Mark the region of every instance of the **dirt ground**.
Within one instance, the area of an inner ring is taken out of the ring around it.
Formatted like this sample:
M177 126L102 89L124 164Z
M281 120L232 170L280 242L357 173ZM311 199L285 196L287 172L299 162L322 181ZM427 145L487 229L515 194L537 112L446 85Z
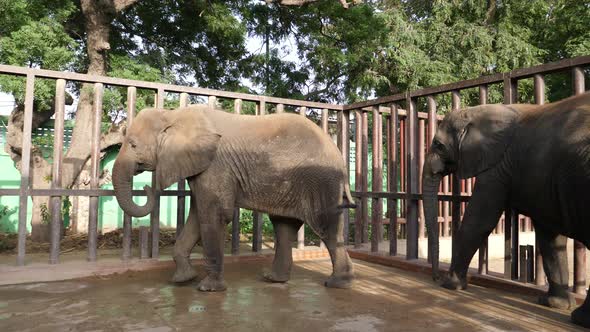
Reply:
M326 289L322 283L331 271L330 260L296 261L290 282L283 284L272 284L261 281L260 275L262 270L271 266L269 260L225 264L228 291L220 293L204 293L196 291L194 282L179 286L168 283L172 270L166 269L49 283L38 283L0 287L0 331L243 331L504 331L577 331L577 327L569 323L569 312L556 310L536 305L534 299L471 285L466 291L454 292L434 287L428 276L359 261L354 262L358 278L351 290Z

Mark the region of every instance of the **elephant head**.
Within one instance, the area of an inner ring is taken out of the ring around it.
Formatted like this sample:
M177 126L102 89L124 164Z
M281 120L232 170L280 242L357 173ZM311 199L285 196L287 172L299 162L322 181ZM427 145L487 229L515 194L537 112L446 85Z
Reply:
M452 173L463 179L473 177L495 166L502 158L508 146L516 121L523 110L535 105L508 105L492 104L478 106L464 109L447 114L440 124L425 159L423 168L422 185L424 213L427 228L429 249L432 265L433 278L438 280L439 237L437 193L442 177Z
M141 217L150 213L154 206L154 194L149 186L144 187L149 201L143 206L139 206L133 202L131 192L132 188L131 184L133 176L144 171L156 171L156 190L161 190L180 180L200 173L208 168L215 156L220 136L203 111L207 106L192 106L192 107L169 111L157 109L146 109L140 112L127 132L121 149L114 164L112 178L117 200L122 209L128 214L134 217Z

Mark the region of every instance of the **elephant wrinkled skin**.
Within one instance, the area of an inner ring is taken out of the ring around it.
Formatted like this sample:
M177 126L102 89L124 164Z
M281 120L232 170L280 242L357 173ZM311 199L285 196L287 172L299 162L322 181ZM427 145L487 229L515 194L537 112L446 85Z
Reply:
M271 282L286 282L289 278L292 262L292 243L300 226L306 222L325 243L333 262L333 273L326 283L327 287L348 288L353 278L352 263L343 245L343 208L354 206L348 185L346 167L339 151L331 139L312 122L295 114L279 114L263 116L236 115L212 109L205 105L194 105L189 107L173 110L148 109L141 111L128 131L113 170L113 182L117 199L122 209L128 214L136 217L146 215L152 210L154 202L152 188L145 186L149 201L143 206L136 205L131 198L131 182L133 175L143 171L156 171L156 190L161 190L183 179L187 179L191 190L191 205L187 222L175 244L174 257L177 268L172 280L176 282L189 281L197 276L189 261L190 252L198 241L202 242L206 264L206 277L198 284L198 289L204 291L220 291L226 288L223 276L223 249L225 224L231 221L235 206L269 213L275 232L276 253L271 272L264 277Z
M554 103L542 105L485 105L468 108L447 114L439 126L425 161L423 172L424 211L433 266L433 276L438 279L438 257L437 194L441 178L453 172L461 178L477 177L475 187L454 241L458 248L453 252L449 275L443 282L443 286L450 289L463 289L467 286L466 275L469 263L476 251L496 225L503 211L508 208L532 217L549 285L548 293L540 299L540 303L554 307L567 308L575 305L568 291L568 271L566 249L566 237L576 239L588 247L590 243L590 209L588 205L588 191L590 187L590 92ZM583 305L572 312L572 320L579 325L590 327L590 301L587 297Z

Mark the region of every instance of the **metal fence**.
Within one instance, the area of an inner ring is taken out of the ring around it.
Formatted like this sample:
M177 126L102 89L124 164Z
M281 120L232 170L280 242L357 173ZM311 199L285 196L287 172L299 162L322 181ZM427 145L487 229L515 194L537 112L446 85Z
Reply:
M352 221L345 212L344 237L348 245L349 226L354 225L354 243L357 247L370 240L372 252L376 252L383 237L383 221L382 200L386 200L388 209L392 211L387 222L390 255L397 255L398 228L403 224L407 246L406 259L418 259L418 240L425 235L421 210L420 175L427 147L435 132L438 119L435 96L450 94L453 111L461 107L461 90L479 88L479 104L488 103L488 87L493 84L503 84L504 103L516 102L517 81L533 77L535 102L543 105L545 94L544 75L557 72L571 72L575 95L585 91L583 67L590 65L590 55L537 66L394 95L347 105L329 104L140 81L0 65L0 74L26 76L26 85L20 189L0 189L0 195L20 196L17 265L25 265L26 213L29 196L51 196L51 210L60 211L62 196L90 196L88 228L88 261L96 261L97 255L98 196L114 196L114 191L99 189L99 146L104 86L127 87L127 124L132 123L135 110L137 88L155 92L155 106L164 107L165 94L179 94L180 106L187 105L190 96L206 96L210 104L215 104L217 98L234 101L234 113L240 113L244 102L255 102L258 116L266 114L270 104L275 106L276 113L284 112L287 106L294 107L304 117L307 109L317 110L321 117L320 125L327 133L330 120L337 116L337 143L344 160L350 160L350 139L355 140L355 188L353 195L360 199ZM92 148L91 153L91 189L66 189L61 187L60 172L63 160L64 112L66 81L94 84ZM56 79L55 106L55 135L53 161L52 189L34 189L29 185L34 88L35 79ZM475 179L461 180L451 176L444 179L439 193L440 207L439 220L442 237L452 235L458 228L461 216L470 195ZM506 211L504 217L505 223L500 222L495 232L505 234L505 278L517 279L518 249L518 230L532 230L531 219L516 216L513 211ZM178 196L177 229L182 229L185 217L185 181L180 182L177 190L167 190L160 192L150 218L151 230L151 258L159 257L159 196ZM583 292L585 287L585 248L576 242L574 255L575 283L577 292ZM61 213L52 213L50 263L57 263L59 259ZM122 259L131 258L131 218L125 214ZM262 244L262 216L255 212L252 249L260 252ZM239 213L235 213L232 225L232 253L237 255L239 248ZM479 250L479 273L487 273L487 244ZM545 283L540 256L537 249L536 284ZM417 112L417 101L426 99L427 112ZM369 143L372 148L372 170L368 169ZM303 233L301 229L298 235L298 247L303 247ZM387 188L382 188L384 168L387 174ZM368 188L369 170L372 176L372 188ZM136 196L146 195L143 191L137 190L132 192ZM373 129L369 137L369 123ZM396 209L401 199L401 210ZM388 160L384 164L384 151ZM369 240L369 223L372 227Z

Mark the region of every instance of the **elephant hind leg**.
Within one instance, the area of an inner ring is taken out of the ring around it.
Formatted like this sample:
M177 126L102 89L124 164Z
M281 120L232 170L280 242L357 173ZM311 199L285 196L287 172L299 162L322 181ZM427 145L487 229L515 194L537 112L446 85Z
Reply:
M352 262L346 250L343 234L344 216L341 211L337 213L331 213L326 216L326 220L327 230L326 234L322 240L323 240L329 252L333 267L333 273L325 282L325 287L338 288L350 288L354 277L353 267Z
M264 278L268 281L273 282L285 282L289 280L292 266L292 244L297 238L297 232L303 224L301 220L285 217L270 215L270 219L273 225L275 236L275 254L272 267L272 272L264 274Z
M587 295L585 300L583 304L572 312L571 317L572 322L575 324L582 326L586 328L590 328L590 295Z
M542 295L539 299L539 303L546 306L562 309L569 309L575 306L575 301L569 291L568 283L569 279L569 274L566 248L567 242L567 237L555 234L547 234L547 232L540 229L536 229L540 251L543 258L543 266L547 276L549 287L547 294Z
M186 224L176 240L174 248L174 260L176 264L176 269L171 282L179 283L189 281L197 277L197 273L190 263L190 253L200 239L200 229L196 214L196 206L194 198L191 201L189 213Z

